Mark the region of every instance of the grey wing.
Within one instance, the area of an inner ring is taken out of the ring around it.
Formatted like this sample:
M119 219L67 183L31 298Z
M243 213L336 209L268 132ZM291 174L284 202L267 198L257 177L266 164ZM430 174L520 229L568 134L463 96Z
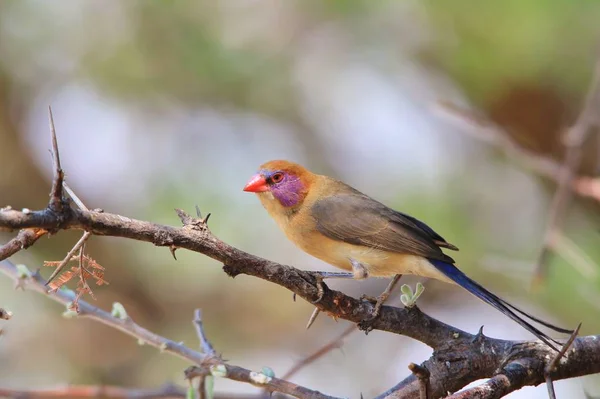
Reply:
M315 219L317 230L329 238L353 244L399 253L406 253L447 262L454 263L453 259L441 251L440 246L452 245L446 243L444 239L423 223L411 217L395 211L386 206L359 192L345 194L339 194L318 200L311 208L312 215Z

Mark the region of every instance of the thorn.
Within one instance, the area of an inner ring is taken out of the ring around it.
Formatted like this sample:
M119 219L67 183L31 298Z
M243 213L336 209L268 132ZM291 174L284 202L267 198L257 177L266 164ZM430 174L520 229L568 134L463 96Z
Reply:
M169 248L170 251L174 259L177 260L175 251L179 248L174 245L171 245Z
M293 301L296 302L296 294L294 291L293 296Z
M52 147L51 152L53 164L53 170L54 174L50 194L50 198L49 207L55 212L60 214L63 210L63 189L64 173L61 167L60 159L55 128L51 106L48 106L48 114L51 137L51 141Z
M484 326L482 325L479 329L477 334L472 338L471 342L474 343L480 342L484 340L485 337L483 333Z
M203 219L202 220L203 224L207 225L207 223L211 215L211 213L208 213L206 217Z
M196 203L195 208L197 216L197 217L201 219L202 217L200 209L198 205Z
M307 331L310 328L316 319L320 312L320 310L319 309L315 307L315 308L309 319L307 324L306 327Z

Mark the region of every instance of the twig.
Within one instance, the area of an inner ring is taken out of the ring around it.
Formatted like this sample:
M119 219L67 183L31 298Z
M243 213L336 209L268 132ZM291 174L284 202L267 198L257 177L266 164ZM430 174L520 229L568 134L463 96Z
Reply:
M194 317L193 322L195 328L200 342L200 347L203 353L218 358L216 352L207 337L204 330L203 326L201 310L197 308L194 313ZM205 375L198 376L198 395L199 399L206 399L206 380L209 373L203 374ZM190 379L190 385L192 382Z
M199 379L197 391L198 393L198 399L207 399L207 394L206 389L207 391L207 386L206 382L207 380L207 376L205 375Z
M595 67L591 84L587 94L584 106L574 125L567 131L563 139L563 143L566 150L565 158L560 170L558 185L551 203L543 244L534 273L534 282L538 283L544 281L547 273L550 245L556 232L562 228L567 209L572 199L572 188L575 177L575 170L579 167L581 158L583 152L582 148L592 128L598 125L598 115L600 111L600 60Z
M21 250L27 248L32 245L42 236L47 233L47 230L34 228L32 229L24 229L19 232L16 237L12 239L7 243L1 246L0 247L0 261L6 259Z
M52 155L54 176L50 193L50 199L49 206L51 210L58 213L62 212L63 204L63 196L62 189L63 187L64 173L61 166L56 134L52 111L50 105L48 109L49 115L49 122L51 135L52 149L51 151Z
M68 194L78 207L79 209L87 211L89 210L81 200L74 192L66 182L63 182L63 187Z
M345 338L353 332L358 330L355 325L351 325L346 329L342 333L310 355L302 359L293 366L282 378L285 379L290 379L294 375L304 368L333 350L342 347L343 343L343 339Z
M573 343L577 336L581 327L581 323L580 323L568 340L562 347L560 351L547 366L544 371L546 383L550 399L556 399L556 395L554 389L552 377L552 373L555 371L560 360L562 358Z
M115 316L84 301L79 301L79 312L77 316L91 319L116 329L135 338L141 343L147 344L198 365L203 370L208 370L212 371L211 366L215 367L216 373L220 376L234 380L248 383L261 388L268 387L273 391L280 392L302 398L306 397L328 399L332 397L317 392L282 379L272 378L267 381L252 379L253 372L238 366L227 364L215 357L192 350L184 345L158 335L142 327L136 323L127 315ZM30 273L25 277L10 260L0 261L0 271L16 281L20 280L25 288L44 294L55 301L68 307L76 297L74 291L60 290L49 294L46 289L46 281L37 273Z
M204 331L202 319L202 314L200 309L196 309L194 313L194 318L193 323L196 329L197 334L200 341L200 346L203 353L213 356L217 356L216 352L210 342L207 338Z
M419 395L421 399L430 399L430 383L429 379L430 377L430 373L428 369L414 363L410 363L408 367L411 372L416 376L419 381L420 389Z

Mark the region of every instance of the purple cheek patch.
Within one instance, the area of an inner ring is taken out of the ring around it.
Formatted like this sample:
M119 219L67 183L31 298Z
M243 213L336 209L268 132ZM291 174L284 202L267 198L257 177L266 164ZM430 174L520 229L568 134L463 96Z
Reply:
M304 186L299 178L295 177L288 177L280 183L272 187L271 191L274 197L279 201L282 206L286 207L290 207L298 204L301 199L301 193L304 188Z

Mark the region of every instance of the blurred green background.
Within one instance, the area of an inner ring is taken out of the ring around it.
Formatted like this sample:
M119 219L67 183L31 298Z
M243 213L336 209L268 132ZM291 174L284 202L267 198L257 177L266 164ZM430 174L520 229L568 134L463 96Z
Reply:
M307 0L140 1L91 0L77 1L3 0L0 4L0 206L40 208L47 204L51 174L47 106L52 106L67 180L88 207L171 225L180 224L172 208L211 212L211 230L224 241L257 255L305 269L334 270L292 246L254 197L240 190L261 162L281 158L297 161L317 172L335 176L389 205L422 219L461 250L455 257L465 271L493 291L545 319L570 328L583 321L583 334L600 333L600 306L598 204L578 198L570 208L565 232L587 255L593 267L582 270L554 255L548 282L536 292L529 289L555 184L532 174L494 148L476 141L434 111L436 101L447 101L470 108L500 124L521 145L544 156L562 159L560 136L580 110L600 46L600 2L592 0L425 1ZM254 370L269 365L278 375L345 329L348 323L321 316L310 330L303 329L312 307L280 288L246 276L227 278L219 264L199 254L179 251L175 262L167 249L121 239L93 237L86 249L105 268L109 285L96 288L97 305L106 309L119 300L137 322L155 332L194 347L198 346L191 320L193 309L202 307L208 336L227 360ZM155 387L166 381L184 384L182 370L189 365L89 320L63 320L61 307L35 293L12 291L12 282L0 276L0 305L15 312L0 338L0 386L16 388L44 387L69 383ZM412 339L380 332L351 334L342 350L335 350L294 377L293 381L337 396L370 397L384 391L408 374L407 363L425 360L432 350ZM419 304L425 312L473 333L483 324L488 335L510 339L532 339L525 330L458 288L429 280ZM63 231L13 258L36 269L45 260L61 260L80 234ZM595 377L558 382L558 397L585 398L585 392L600 395ZM380 293L387 281L373 280L362 282L332 282L331 286L353 295ZM600 164L596 137L586 148L581 173L595 175ZM218 379L216 391L256 393L255 387ZM512 393L511 398L547 398L544 385ZM12 236L2 233L2 243Z

